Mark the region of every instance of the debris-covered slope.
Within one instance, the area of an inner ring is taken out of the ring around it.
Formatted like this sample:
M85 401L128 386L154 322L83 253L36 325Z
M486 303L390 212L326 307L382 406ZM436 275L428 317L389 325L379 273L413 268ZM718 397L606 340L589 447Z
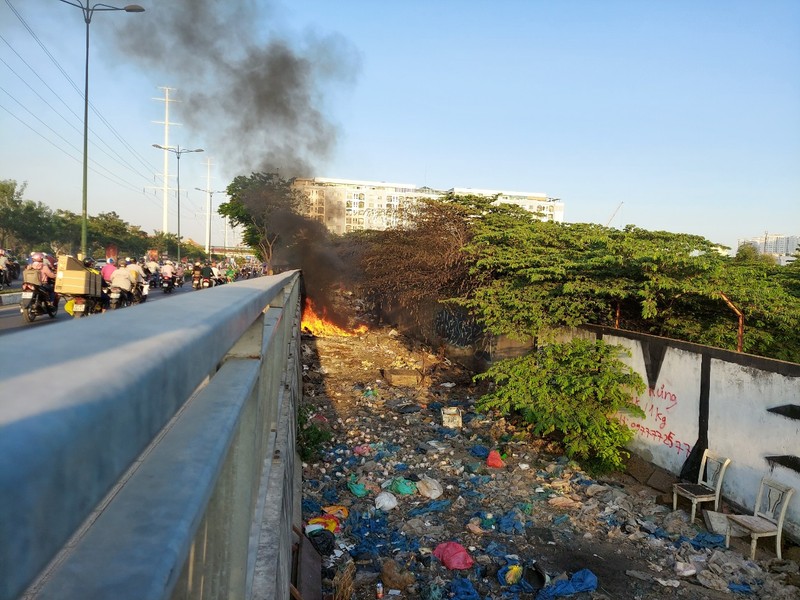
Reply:
M686 511L673 512L661 493L622 473L595 480L559 452L557 445L531 437L525 428L492 415L475 413L474 404L481 391L472 384L470 373L390 329L374 326L366 333L348 337L303 336L304 406L308 427L331 433L331 440L303 464L303 521L310 538L323 555L325 590L332 598L375 598L381 583L385 597L420 598L552 598L575 590L575 598L730 598L730 590L749 592L753 598L798 598L797 564L786 560L749 562L743 541L729 551L699 523L690 525Z

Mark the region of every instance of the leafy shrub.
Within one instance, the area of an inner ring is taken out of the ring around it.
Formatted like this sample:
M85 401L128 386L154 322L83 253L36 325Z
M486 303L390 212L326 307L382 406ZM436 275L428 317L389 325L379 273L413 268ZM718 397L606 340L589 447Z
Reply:
M533 424L535 435L546 436L555 432L561 435L567 456L583 462L591 471L600 472L623 468L623 457L628 454L621 448L633 439L634 432L616 416L621 412L644 418L644 413L633 401L634 395L644 391L645 385L640 376L619 359L621 353L629 354L623 347L574 338L571 342L548 344L523 357L500 361L475 378L493 380L497 387L479 400L478 407L483 410L494 409L506 414L517 412L528 422Z
M318 455L322 445L332 439L332 434L329 430L318 427L311 419L314 413L311 406L301 406L298 412L297 443L297 451L303 461L307 461L312 459Z

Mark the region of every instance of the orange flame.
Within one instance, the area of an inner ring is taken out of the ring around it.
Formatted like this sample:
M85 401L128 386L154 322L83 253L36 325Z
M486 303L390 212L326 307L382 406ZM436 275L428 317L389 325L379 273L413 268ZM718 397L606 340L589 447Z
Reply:
M317 310L313 302L310 298L306 298L301 321L301 329L306 332L318 337L333 336L353 336L365 333L368 329L364 324L355 329L351 330L344 329L336 325L328 319L324 307L321 316L317 315Z

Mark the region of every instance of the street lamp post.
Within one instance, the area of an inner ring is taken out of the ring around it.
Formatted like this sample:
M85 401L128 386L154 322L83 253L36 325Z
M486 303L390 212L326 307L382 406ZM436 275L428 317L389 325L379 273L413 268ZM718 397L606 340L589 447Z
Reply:
M207 220L206 224L207 228L206 235L206 245L205 250L210 259L211 251L210 253L211 245L211 215L213 203L213 195L217 193L225 193L227 190L212 191L199 188L194 188L198 191L204 192L208 195L207 208Z
M170 147L165 147L157 144L153 144L153 147L166 151L171 152L176 155L177 159L176 181L177 195L177 208L178 212L177 217L177 260L179 264L181 260L180 247L181 240L180 229L180 161L181 155L185 153L201 152L205 151L201 148L195 149L181 149L179 145L174 148Z
M83 14L86 26L85 73L84 106L83 159L82 202L81 251L80 258L84 258L87 254L87 229L88 219L87 208L88 174L88 110L89 102L88 98L89 80L89 37L91 20L95 11L123 11L131 13L137 13L144 12L144 8L138 5L133 4L122 7L116 7L100 3L89 6L88 2L84 5L82 1L59 0L62 2L81 9Z

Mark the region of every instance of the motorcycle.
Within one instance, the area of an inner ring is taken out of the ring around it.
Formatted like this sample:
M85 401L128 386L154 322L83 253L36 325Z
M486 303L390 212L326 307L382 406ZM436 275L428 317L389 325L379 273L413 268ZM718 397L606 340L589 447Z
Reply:
M72 309L73 313L73 318L79 318L93 314L102 314L103 306L102 298L88 295L76 295L72 297L73 303Z
M145 302L149 293L150 284L146 281L135 284L133 291L133 304L140 304Z
M37 316L46 314L51 318L55 318L57 314L59 298L58 295L54 295L52 302L48 290L39 284L27 281L22 284L22 293L20 303L20 311L25 321L29 323L34 321Z
M113 310L126 307L131 305L131 293L117 286L111 286L108 293L109 297L109 308Z
M199 273L195 273L192 277L192 287L195 291L196 290L200 289L201 283L201 278Z
M208 277L202 277L200 280L200 285L201 289L204 289L208 288L213 287L214 283L213 284L213 279Z
M174 276L163 276L161 277L162 281L161 285L162 290L165 294L173 292L175 284L174 280Z

